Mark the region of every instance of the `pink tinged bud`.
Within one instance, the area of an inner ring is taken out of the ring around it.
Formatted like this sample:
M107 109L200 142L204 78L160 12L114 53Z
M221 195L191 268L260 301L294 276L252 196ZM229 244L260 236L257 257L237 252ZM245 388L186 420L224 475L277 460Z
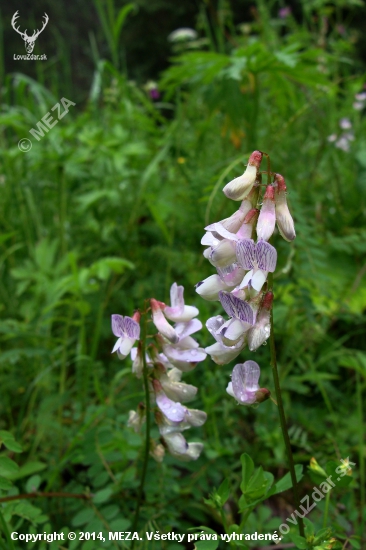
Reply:
M179 338L173 327L169 324L164 315L161 308L164 304L154 299L150 299L150 303L152 310L152 316L153 322L160 333L172 343L177 343L179 340Z
M273 185L268 185L263 200L263 204L259 215L256 229L257 233L258 239L268 241L272 235L275 227L276 216L275 209L275 204L274 200L275 196L275 191Z
M247 167L244 173L240 176L236 178L231 181L224 187L223 191L225 195L229 198L233 200L242 200L247 197L255 183L259 166L261 162L263 154L258 151L254 151L251 155L249 159Z
M153 386L155 393L156 403L161 412L171 421L178 422L182 421L185 417L187 409L178 402L174 402L173 400L169 399L163 390L161 383L157 380L153 380Z
M275 179L277 186L275 196L275 207L277 226L280 233L283 238L288 242L290 242L295 239L296 235L293 219L291 215L287 204L286 193L286 187L284 178L280 174L276 174Z
M163 440L167 447L171 455L176 458L183 461L189 461L198 459L203 449L203 444L194 442L188 444L183 435L179 433L173 433L168 435L164 436Z
M203 298L209 301L214 301L219 300L218 293L222 290L228 290L228 287L220 277L220 276L215 274L196 284L195 289L198 294Z
M261 389L258 384L260 375L260 367L255 361L247 361L243 364L237 364L234 368L232 374L232 382L228 384L227 392L231 395L235 397L239 404L244 405L251 405L255 403L261 402L269 397L269 392L265 389Z
M171 306L166 306L164 310L165 316L170 320L176 322L185 322L189 321L198 315L199 312L197 308L193 306L185 306L183 294L184 292L184 286L179 286L174 282L170 289Z
M217 246L213 248L209 258L210 263L216 267L224 267L229 265L236 261L235 242L227 239L223 239Z

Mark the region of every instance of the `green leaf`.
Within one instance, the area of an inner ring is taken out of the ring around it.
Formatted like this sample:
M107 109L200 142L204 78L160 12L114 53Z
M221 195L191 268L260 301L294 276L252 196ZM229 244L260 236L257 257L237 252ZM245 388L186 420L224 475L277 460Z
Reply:
M19 469L19 467L14 461L7 457L2 456L4 457L0 457L0 475L6 478L11 478L18 473Z
M113 492L113 490L111 486L110 486L96 492L93 498L93 502L99 504L108 501Z
M242 454L240 458L242 466L242 482L240 486L241 489L243 493L245 493L250 479L253 473L254 469L254 463L250 456L248 454L244 453L245 454Z
M308 537L313 537L314 535L314 527L313 523L307 518L304 518L305 531L305 535L308 539Z
M265 476L261 465L255 472L249 481L246 490L242 492L244 492L247 498L254 500L259 498L265 494L268 486L268 481Z
M295 534L291 534L290 536L291 540L296 546L299 550L306 550L307 548L307 542L305 538L300 536L300 535Z
M230 495L230 487L229 480L226 478L221 484L217 491L217 494L221 501L221 505L224 505Z
M21 466L17 472L8 477L13 481L19 479L23 478L45 469L46 465L45 464L38 461L31 461Z
M0 489L3 490L7 490L11 489L13 485L12 482L1 476L0 477Z
M0 431L0 447L2 443L3 444L10 450L14 452L18 453L22 452L22 448L20 444L16 442L14 437L10 432L4 431Z
M85 508L87 509L83 509L79 512L72 518L71 523L74 527L78 527L84 525L90 521L93 517L94 516L94 512L92 508Z
M291 475L289 471L284 477L277 482L275 484L268 493L268 497L282 492L287 490L292 487ZM295 471L297 482L301 480L303 476L303 465L295 465Z

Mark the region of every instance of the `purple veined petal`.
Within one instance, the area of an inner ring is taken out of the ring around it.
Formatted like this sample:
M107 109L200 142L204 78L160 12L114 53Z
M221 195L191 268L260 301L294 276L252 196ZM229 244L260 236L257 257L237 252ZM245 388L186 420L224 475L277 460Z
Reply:
M121 337L124 336L124 317L118 314L113 314L111 317L112 330L113 334L117 337Z
M249 304L249 303L242 300L225 291L220 291L219 294L220 301L223 307L226 312L230 317L234 317L252 325L254 324L254 315L253 310Z
M125 315L124 320L124 327L125 335L131 338L138 339L139 339L140 335L140 325L135 321L131 318Z
M225 319L220 315L210 318L206 321L206 326L209 331L213 337L217 340L218 340L218 334L220 329L225 322Z
M212 232L209 231L205 233L201 240L201 244L205 246L216 246L219 242L219 240L215 237L213 236Z
M269 272L274 272L276 267L277 259L277 252L275 248L270 244L263 240L257 242L255 250L256 258L259 269Z
M256 247L254 241L251 239L243 239L238 241L236 248L236 254L239 265L245 269L249 270L255 268L256 254Z
M213 231L217 233L220 236L224 238L230 240L235 241L239 240L235 233L233 233L229 231L220 223L216 223L212 225L214 226L214 227Z
M173 401L167 397L163 390L161 390L156 393L156 403L158 407L161 411L170 421L177 422L184 420L187 409L179 403Z
M176 324L174 328L180 340L181 340L190 335L202 329L202 322L197 319L193 319L187 322L180 322Z
M168 345L164 347L164 352L167 356L169 360L186 362L195 363L205 360L206 354L203 349L199 348L191 349L179 349L173 346Z

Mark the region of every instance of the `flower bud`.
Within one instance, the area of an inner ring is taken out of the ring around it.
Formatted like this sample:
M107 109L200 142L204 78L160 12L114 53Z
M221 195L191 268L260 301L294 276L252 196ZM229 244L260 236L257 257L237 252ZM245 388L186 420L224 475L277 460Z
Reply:
M288 208L286 197L286 186L284 178L279 174L275 174L275 182L277 185L275 195L275 206L276 220L279 232L284 239L289 242L295 239L296 236L293 219Z
M275 190L272 185L268 185L263 199L263 203L258 219L257 228L256 228L258 239L261 240L268 241L272 235L275 227L276 216L275 209Z
M255 392L256 399L255 403L261 403L266 400L270 398L271 393L268 389L264 388L260 388L259 390Z
M248 196L253 187L256 180L257 174L263 155L260 151L254 151L250 156L247 167L244 173L240 176L236 178L231 181L224 187L223 191L226 196L231 199L236 201L241 200Z

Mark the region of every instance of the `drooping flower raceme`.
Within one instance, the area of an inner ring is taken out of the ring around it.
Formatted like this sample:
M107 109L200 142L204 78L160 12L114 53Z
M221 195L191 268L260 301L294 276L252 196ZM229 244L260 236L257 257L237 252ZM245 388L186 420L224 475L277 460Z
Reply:
M197 387L181 382L182 373L194 369L198 362L204 361L207 354L191 335L202 329L202 323L195 317L199 314L198 308L184 304L184 288L174 283L170 292L171 302L170 306L153 298L150 301L153 322L159 332L154 337L156 343L149 346L145 358L149 373L148 379L151 400L156 404L155 417L161 437L161 443L151 442L150 454L158 461L162 461L165 447L174 457L184 461L198 459L203 447L203 443L188 443L181 432L193 426L198 427L203 425L207 416L203 411L188 408L184 405L196 397ZM140 336L140 313L135 313L132 318L112 314L112 330L119 339L113 349L122 360L130 351L133 363L132 370L140 379L143 371L143 360L141 347L133 348L133 344ZM140 405L136 411L130 411L128 425L138 432L145 420L146 410ZM168 321L174 321L173 325Z
M265 186L265 191L261 199L262 176L260 166L264 153L255 150L250 156L247 167L243 175L229 182L222 191L230 199L242 202L238 210L229 217L206 227L201 243L207 247L203 254L216 269L217 273L196 284L196 292L203 298L210 301L220 301L228 319L218 315L207 320L206 327L217 341L205 350L217 364L223 365L236 358L246 346L253 352L270 337L273 294L268 288L267 276L275 271L277 262L277 251L269 241L274 233L276 224L280 235L288 242L292 241L296 235L293 220L287 204L285 179L280 174L274 173L272 182ZM236 365L228 391L239 403L248 405L261 402L269 396L268 390L258 387L260 367L252 361L248 361L241 365Z

